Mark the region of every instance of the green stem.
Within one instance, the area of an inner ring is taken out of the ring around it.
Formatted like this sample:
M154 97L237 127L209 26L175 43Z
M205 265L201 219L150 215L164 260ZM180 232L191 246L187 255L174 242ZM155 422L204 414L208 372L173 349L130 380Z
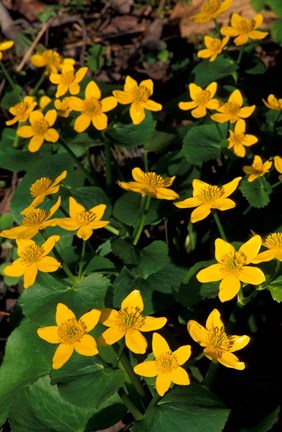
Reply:
M120 356L118 365L122 367L122 368L126 373L130 380L133 385L136 392L140 397L142 401L147 400L147 396L141 383L139 378L135 373L124 351L120 352L122 353L119 353Z
M69 147L62 138L60 138L60 142L63 147L71 157L76 163L79 168L92 185L95 185L95 182L92 177L89 173L84 167L80 161L76 156L75 154Z
M15 92L19 99L19 102L22 98L22 95L20 93L18 88L13 81L1 60L0 62L0 66L4 76L5 76L5 78L9 83L13 90Z
M221 37L220 28L220 26L216 19L213 19L214 24L219 37Z
M110 148L110 144L108 140L105 140L104 143L105 158L106 178L106 190L108 195L110 195L112 190L112 169L111 164L112 156Z
M211 362L205 377L203 384L210 389L211 389L219 364L217 360L215 360Z
M242 58L244 51L244 46L242 45L240 49L239 54L237 60L237 64L239 65L242 59Z
M151 197L150 195L144 195L146 196L142 196L141 209L136 227L133 234L133 245L136 246L138 242L144 227L145 222L147 214L149 209Z
M103 228L107 230L113 234L117 236L121 235L120 234L120 231L116 228L109 224L107 226L106 224Z
M122 401L127 408L132 414L136 421L137 420L141 420L143 417L143 415L135 405L132 401L132 400L126 392L125 392L122 388L118 390L118 393Z
M265 289L276 277L280 269L281 263L279 260L277 260L275 268L270 278L263 283L258 289L260 291Z
M45 73L43 73L34 87L30 95L32 96L36 95L36 94L38 91L41 85L46 77Z
M187 364L187 368L188 368L196 363L204 357L204 355L203 351L200 353L192 359Z
M79 266L78 276L78 280L81 280L83 271L84 261L86 246L86 242L85 240L81 240L83 241L82 246L81 256Z
M215 209L212 209L212 213L216 224L217 226L222 239L226 241L227 241L227 239L221 223L217 213Z
M271 186L272 188L273 189L277 187L282 184L282 181L280 180Z

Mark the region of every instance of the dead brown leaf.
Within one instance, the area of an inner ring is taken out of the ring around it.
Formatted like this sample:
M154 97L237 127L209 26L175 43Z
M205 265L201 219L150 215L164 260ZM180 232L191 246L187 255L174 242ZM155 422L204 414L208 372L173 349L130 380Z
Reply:
M145 26L143 22L139 23L138 17L127 15L119 15L121 16L116 16L112 18L109 24L104 28L103 28L101 32L104 37L115 37L124 36L124 35L137 33L145 31Z
M33 22L37 20L38 20L38 16L39 14L44 12L45 8L45 5L39 0L15 0L13 7L13 10L15 10L22 14L28 21Z

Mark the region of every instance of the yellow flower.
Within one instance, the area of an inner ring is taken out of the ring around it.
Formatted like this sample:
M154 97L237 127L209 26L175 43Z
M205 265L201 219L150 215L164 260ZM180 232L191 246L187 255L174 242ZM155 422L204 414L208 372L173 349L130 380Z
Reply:
M45 115L40 111L38 110L31 113L29 118L31 125L24 126L20 127L17 131L17 135L23 138L31 138L31 139L28 145L28 150L31 152L37 152L41 147L45 140L46 141L54 143L58 141L59 135L57 131L53 128L50 127L54 125L57 118L57 113L54 109L48 111Z
M179 385L190 385L190 380L188 374L185 369L181 367L189 358L191 354L191 346L189 345L182 346L172 352L166 340L158 333L153 333L152 347L155 360L150 360L139 364L134 367L134 372L139 375L146 377L156 377L156 388L159 395L162 396L168 391L172 383Z
M192 100L191 102L180 102L178 105L181 110L188 110L192 109L191 114L194 118L200 118L206 116L207 112L207 109L216 109L219 105L219 101L214 98L217 88L217 82L213 82L208 85L206 89L203 89L199 86L193 83L189 84L189 88L190 96Z
M230 134L228 139L229 143L228 149L233 149L234 152L236 156L240 157L244 157L246 153L245 147L247 147L251 146L257 142L259 140L254 136L249 134L245 134L246 124L244 120L241 119L236 122L234 130L235 131L229 130L229 134Z
M67 171L65 169L53 182L50 178L46 177L42 177L37 180L31 185L30 190L30 195L34 198L31 204L25 209L20 214L25 214L32 208L36 207L44 201L45 197L52 194L56 194L59 190L60 186L60 182L65 179L67 175Z
M200 58L209 59L210 62L214 61L219 54L221 54L222 51L227 44L229 40L229 37L226 37L221 40L222 39L214 38L208 35L204 37L204 43L206 47L206 48L199 51L198 50L197 56Z
M100 314L100 310L93 309L81 316L79 320L77 320L75 315L64 303L58 303L56 310L56 326L52 326L42 327L37 330L37 333L40 338L52 344L59 344L54 355L52 365L53 369L60 369L70 358L75 350L79 355L92 356L98 354L97 344L93 336L86 334L95 328L98 322Z
M194 179L192 183L193 189L193 197L175 203L173 204L179 208L190 208L197 207L191 214L191 222L194 223L204 219L209 215L212 209L217 209L223 211L228 210L235 207L235 202L228 198L236 189L242 177L237 177L230 182L222 186L216 186L210 185L198 179Z
M235 123L237 121L241 118L245 118L249 117L253 113L255 109L255 105L250 106L246 107L242 107L244 101L241 92L237 89L232 92L232 93L226 103L217 108L218 113L211 115L211 119L219 123L224 123L230 121L231 123Z
M30 114L33 110L34 108L37 104L38 103L34 101L34 98L30 96L26 96L23 100L10 108L9 111L14 117L13 119L6 121L6 125L10 126L11 125L16 123L17 122L23 122L27 120L28 120Z
M79 84L83 79L88 70L88 67L81 67L75 74L73 66L67 65L62 68L62 74L52 73L49 78L52 83L58 85L56 95L54 95L58 98L64 95L68 91L73 95L79 94L80 88Z
M118 102L123 105L131 104L130 109L130 116L133 122L133 124L138 125L144 120L145 116L145 109L152 111L159 111L162 109L162 105L153 101L149 99L153 92L153 81L150 79L144 80L138 85L137 81L136 81L129 76L127 76L125 82L124 91L115 90L113 93Z
M263 163L261 157L255 154L253 162L251 166L243 166L243 171L247 174L249 175L248 179L248 182L252 182L259 177L263 176L270 171L271 165L272 167L272 163L271 161L267 161Z
M204 4L202 6L199 13L189 18L195 21L197 23L205 23L210 21L213 19L215 19L224 12L229 9L229 8L232 4L232 0L206 0Z
M269 260L277 259L278 261L282 261L282 232L279 232L268 235L264 241L262 242L263 246L267 247L269 249L266 251L264 251L258 254L254 260L251 262L256 264L262 262L271 261Z
M274 156L274 164L275 168L280 174L282 174L282 163L282 158L278 156ZM282 180L282 175L281 175L278 178L281 182Z
M41 110L44 110L52 101L52 99L46 95L42 95L44 96L40 97L39 104Z
M100 322L104 325L109 328L102 333L97 342L103 346L108 346L113 344L125 337L125 345L133 352L139 354L145 354L147 347L147 341L141 332L150 332L161 328L166 324L167 320L165 317L156 318L142 315L142 311L144 310L144 304L139 290L134 290L121 302L121 309L117 311L113 309L103 309L101 312Z
M72 110L77 111L82 113L75 121L74 127L75 131L79 132L83 132L90 126L91 122L95 128L99 130L103 130L107 128L108 118L104 113L110 111L116 107L117 103L116 99L112 96L107 97L101 100L101 92L99 88L95 82L91 81L87 86L85 90L85 99L83 100L79 98L74 96L69 98L70 105L69 105Z
M93 230L98 229L103 227L109 223L108 221L101 220L106 208L106 204L101 204L93 207L89 210L87 210L72 197L69 197L69 210L70 218L60 218L56 219L57 225L64 229L69 231L73 231L77 230L76 235L84 240L88 240L93 233Z
M41 53L39 52L31 56L30 59L31 63L38 68L45 67L45 73L46 75L50 75L52 73L56 73L64 66L62 65L68 64L72 65L76 62L74 60L69 58L63 59L62 56L55 51L51 50L45 50L45 51Z
M278 99L272 94L270 94L267 99L267 101L266 101L263 99L262 99L264 104L270 109L275 110L281 111L282 109L282 99Z
M204 269L197 273L196 277L201 283L221 281L219 288L219 298L221 302L224 302L233 299L239 291L241 286L241 282L254 285L258 285L265 281L264 273L258 268L246 265L253 261L257 255L262 243L261 237L259 235L255 235L240 247L238 251L229 243L219 238L215 242L215 258L219 262Z
M30 239L18 239L16 240L18 248L17 251L19 257L12 264L7 266L3 269L3 273L8 276L17 277L24 276L24 288L27 288L33 285L36 279L38 271L49 273L54 272L62 265L56 259L48 255L60 238L60 236L55 235L50 237L40 246Z
M71 102L71 97L65 97L62 101L58 99L55 100L54 105L57 111L59 116L66 118L70 116L69 115L72 110L70 100Z
M243 18L239 14L235 13L231 17L231 26L222 27L220 31L222 35L230 37L235 37L234 42L236 46L240 46L246 44L249 38L254 40L258 40L262 39L268 35L268 32L263 32L256 30L263 22L263 15L259 14L252 19Z
M57 219L49 220L58 209L61 203L61 198L59 197L57 201L49 211L37 208L29 208L25 209L20 213L24 214L22 225L9 229L0 232L0 236L11 239L30 239L34 237L39 231L48 227L57 225Z
M245 363L240 361L233 353L245 347L250 342L250 337L246 335L241 336L233 335L227 335L225 331L225 327L220 317L220 312L216 309L214 309L207 318L206 324L206 328L204 327L194 320L190 320L187 324L187 329L193 340L200 344L200 346L205 347L203 351L206 357L211 360L216 360L226 367L241 370L245 369Z
M167 188L171 186L176 176L165 178L153 172L149 172L145 173L139 168L134 168L132 171L132 176L135 181L129 182L117 181L118 185L124 189L130 191L138 193L142 195L149 195L159 199L173 200L179 198L179 195L175 192Z
M4 51L10 49L12 46L13 48L14 42L12 41L5 41L1 43L0 44L0 61L1 61L3 56L2 51Z

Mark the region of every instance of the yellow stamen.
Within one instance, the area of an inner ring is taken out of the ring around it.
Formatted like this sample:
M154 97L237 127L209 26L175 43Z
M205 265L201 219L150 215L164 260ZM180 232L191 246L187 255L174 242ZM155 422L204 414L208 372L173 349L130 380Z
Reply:
M274 234L270 234L263 243L263 245L270 249L281 248L282 250L282 233L272 233Z
M36 226L40 224L45 221L48 216L48 212L42 209L32 209L24 216L23 220L23 224L27 226Z
M81 212L76 214L75 217L76 221L81 225L87 225L95 220L97 216L96 215L95 213L87 210L85 210Z
M165 179L161 176L153 172L148 172L144 174L145 179L145 183L153 187L159 187L157 188L164 187L165 187Z
M89 98L84 101L85 111L87 113L91 115L96 114L100 112L102 107L101 102L97 99L93 97Z
M41 195L47 191L52 181L48 178L47 177L43 177L39 179L34 183L32 185L30 188L30 192L31 196L36 197Z
M44 119L42 119L37 121L32 125L35 135L43 135L43 137L49 128L50 127L48 122Z
M207 0L205 4L202 6L202 10L200 11L207 13L207 14L211 14L217 11L220 6L220 1L218 0Z
M170 350L159 355L156 359L156 365L159 373L164 374L169 374L175 370L179 366L178 363L176 356Z
M64 72L63 71L61 78L63 84L67 85L71 84L74 80L74 74L73 70L69 70Z
M135 102L146 102L149 98L151 95L151 94L150 90L146 87L142 85L137 89L135 90L134 95Z
M249 33L253 30L256 24L254 20L243 19L237 24L238 30L242 33L248 34Z
M41 258L44 252L44 250L42 247L35 244L34 244L25 248L21 255L21 259L25 265L28 265L33 264L39 261L40 261Z
M217 328L219 327L215 327L209 331L210 344L215 350L217 356L221 356L223 353L228 352L231 350L234 343L234 336L230 336L226 334L223 327Z
M222 258L220 263L222 266L221 270L225 273L236 272L241 270L243 266L247 263L247 257L243 252L239 251L234 251L236 252L232 252L229 254L225 254Z
M198 93L195 99L196 102L201 105L205 105L206 103L210 101L211 97L211 95L209 91L207 90L202 90L202 91Z
M140 314L141 310L137 307L131 307L130 309L128 308L121 309L118 314L119 315L117 319L119 327L126 331L130 328L133 329L139 329L143 326L144 322L144 317Z
M29 108L29 104L23 101L21 101L14 106L12 111L13 115L18 116L22 116L27 112L25 111Z
M217 199L224 195L224 189L225 188L216 186L210 185L208 185L208 186L202 189L200 193L197 197L199 199L204 203L205 203L216 200Z
M87 327L85 323L81 320L77 321L76 318L72 318L65 321L61 324L58 327L57 333L61 343L63 343L69 345L74 345L77 341L78 343L87 332Z

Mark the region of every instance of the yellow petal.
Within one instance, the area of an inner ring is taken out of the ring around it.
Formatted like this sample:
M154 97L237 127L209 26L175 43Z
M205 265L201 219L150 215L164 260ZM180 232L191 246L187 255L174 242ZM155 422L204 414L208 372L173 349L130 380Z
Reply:
M98 340L98 344L102 346L107 346L112 345L121 339L122 339L126 332L119 327L117 325L116 327L112 327L105 330L99 338Z
M13 263L4 267L3 271L4 275L15 277L18 277L23 276L24 273L26 269L26 265L23 264L21 259L16 259Z
M190 380L188 374L184 368L178 367L177 369L173 370L170 376L171 380L174 384L181 385L188 385L190 384Z
M113 91L114 96L120 104L124 105L132 103L134 99L132 94L124 92L125 91L114 90L116 91Z
M145 316L142 326L140 327L140 331L144 332L157 330L161 328L166 324L167 320L167 318L162 317L158 318L152 317L147 316L146 318Z
M203 92L202 88L194 83L190 83L192 84L189 84L189 90L191 99L193 100L197 99L198 95Z
M251 105L253 106L245 107L241 108L240 111L239 116L245 118L247 118L251 116L254 111L256 106L255 105Z
M233 91L228 100L228 103L233 103L239 106L240 108L243 104L243 98L241 92L237 89Z
M102 324L108 327L116 326L119 315L119 312L113 309L105 308L106 309L101 309L100 313L101 312L99 320Z
M143 103L143 107L148 110L155 112L163 110L162 109L162 105L156 102L151 100L147 100L147 101Z
M158 375L156 381L156 388L159 395L162 396L167 392L170 387L171 383L171 380L170 375L166 374L160 374L162 375Z
M153 351L154 355L156 358L160 356L162 353L171 351L169 346L167 342L161 335L157 333L153 333L152 344Z
M73 353L74 348L73 347L72 345L68 345L64 344L61 343L56 350L53 358L53 362L52 365L53 369L58 369L62 367L70 358Z
M145 173L138 167L134 167L132 171L132 175L133 179L137 182L144 183L145 181Z
M195 108L197 106L196 102L192 101L190 102L179 102L179 104L178 105L181 110L189 110Z
M246 257L246 263L250 263L256 256L258 253L262 243L262 239L259 235L255 235L249 240L240 247L239 252L242 252Z
M132 329L129 329L125 334L125 343L128 348L133 352L137 354L144 354L146 351L147 347L147 343L146 338L142 335L140 331Z
M98 352L97 345L95 340L91 335L85 334L80 341L78 341L74 344L74 348L76 352L82 355L87 356L92 356L98 354Z
M226 276L221 282L219 286L219 292L218 296L221 302L223 302L228 301L232 299L237 295L239 291L241 286L240 281L239 279L233 276Z
M134 290L122 301L121 305L121 309L126 309L126 308L130 309L131 308L138 308L140 312L142 312L144 308L144 304L139 290Z
M240 362L238 358L233 354L229 352L222 354L223 355L218 358L218 361L226 367L232 368L237 370L241 370L245 369L245 364L244 362Z
M199 206L201 203L198 198L188 198L182 201L179 201L173 204L177 207L180 208L191 208Z
M233 352L241 349L245 347L250 341L250 337L246 335L239 336L233 335L232 338L233 342L232 347L228 350L231 352Z
M86 326L87 332L92 331L99 321L100 316L101 314L100 310L94 309L91 310L83 315L82 315L79 321L82 321Z
M75 315L66 305L62 303L58 303L56 310L56 322L58 326L62 324L64 322L70 319L76 319Z
M191 111L191 115L195 118L201 118L205 116L206 116L207 112L207 110L205 106L198 106L198 107L194 109Z
M61 265L59 261L58 261L53 257L48 256L44 256L37 264L39 272L40 271L47 273L51 272L55 272Z
M86 88L85 93L85 98L88 99L94 98L99 100L101 97L101 92L98 86L94 81L90 81Z
M39 136L34 136L30 141L28 145L28 150L33 153L38 151L41 147L44 141L44 138Z
M58 336L58 331L57 333L58 327L56 326L49 326L47 327L39 328L37 331L38 336L48 342L51 343L55 344L60 343L60 339Z
M2 51L10 49L14 44L14 42L12 41L5 41L1 43L0 44L0 51Z
M140 104L142 103L134 102L133 102L130 107L130 115L134 125L138 125L139 124L144 120L145 116L145 112L143 106Z
M230 244L224 240L219 238L215 240L215 257L218 262L221 262L223 258L227 255L231 255L235 253L235 248Z
M108 117L103 113L101 112L94 115L93 115L92 119L92 123L97 130L103 130L107 128L108 121Z
M210 331L216 328L224 328L224 325L220 317L220 314L218 310L216 309L214 309L210 314L207 319L206 323L206 327L208 331Z
M74 129L75 131L80 133L85 131L90 125L91 121L91 117L88 115L84 113L82 114L76 118L74 125Z
M275 255L273 250L268 250L263 252L262 252L257 255L252 261L252 263L257 263L271 261L269 260L275 259Z
M33 285L36 279L38 271L37 266L36 264L32 264L26 268L24 275L24 285L23 283L24 288L27 288Z
M221 267L219 264L213 264L197 273L196 278L202 283L211 282L215 282L220 280L225 276L222 272Z
M17 135L23 138L29 138L33 136L34 135L33 128L30 126L21 126L17 131Z
M180 347L175 351L173 353L177 359L177 361L179 365L183 365L189 358L191 355L191 347L190 345L186 345Z
M81 68L76 72L75 77L75 81L77 82L81 82L84 77L86 74L88 70L88 68L87 67L83 67Z
M86 210L84 206L80 204L72 197L70 197L69 200L69 213L71 218L76 219L77 214L79 214L85 211Z
M124 90L126 92L132 93L138 86L137 81L136 81L129 76L127 76L125 81Z
M230 183L225 184L222 186L224 193L224 197L227 197L233 193L237 188L239 183L242 178L243 177L236 177L236 178L229 182Z
M44 251L43 256L47 255L53 248L58 241L60 240L60 236L56 235L52 235L54 236L51 236L43 243L42 247Z
M202 204L204 205L200 205L199 207L192 211L191 216L191 222L194 223L195 223L202 220L208 216L211 212L211 207L210 205Z
M54 126L53 125L55 122L57 118L57 112L54 108L53 110L49 110L46 114L45 116L45 120L47 121L50 126Z
M93 229L88 225L86 226L81 226L78 230L76 234L79 237L77 238L81 238L85 241L86 241L91 237L93 233Z
M228 198L219 198L214 201L211 207L215 209L217 209L221 211L225 211L234 208L236 204L235 203L234 201Z
M74 220L70 218L59 218L55 220L58 226L66 230L73 231L79 229L79 224Z
M209 334L206 328L201 325L197 322L193 320L189 320L187 324L187 328L188 332L192 338L192 339L198 343L203 347L205 347L209 345Z
M117 105L117 101L115 97L111 96L104 98L101 102L102 106L101 110L103 111L101 112L106 112L110 111L116 107Z
M144 362L139 364L134 367L134 372L139 375L146 377L154 377L158 375L158 370L157 366L156 361L146 361Z
M141 80L139 87L143 86L147 88L152 96L153 90L153 81L151 79L147 79L142 81Z
M255 267L247 266L243 266L242 270L240 272L240 279L242 282L254 285L258 285L264 282L265 280L265 276L263 272L259 268Z
M167 188L157 188L156 192L155 197L159 199L174 200L179 198L179 195L175 192L174 191Z

